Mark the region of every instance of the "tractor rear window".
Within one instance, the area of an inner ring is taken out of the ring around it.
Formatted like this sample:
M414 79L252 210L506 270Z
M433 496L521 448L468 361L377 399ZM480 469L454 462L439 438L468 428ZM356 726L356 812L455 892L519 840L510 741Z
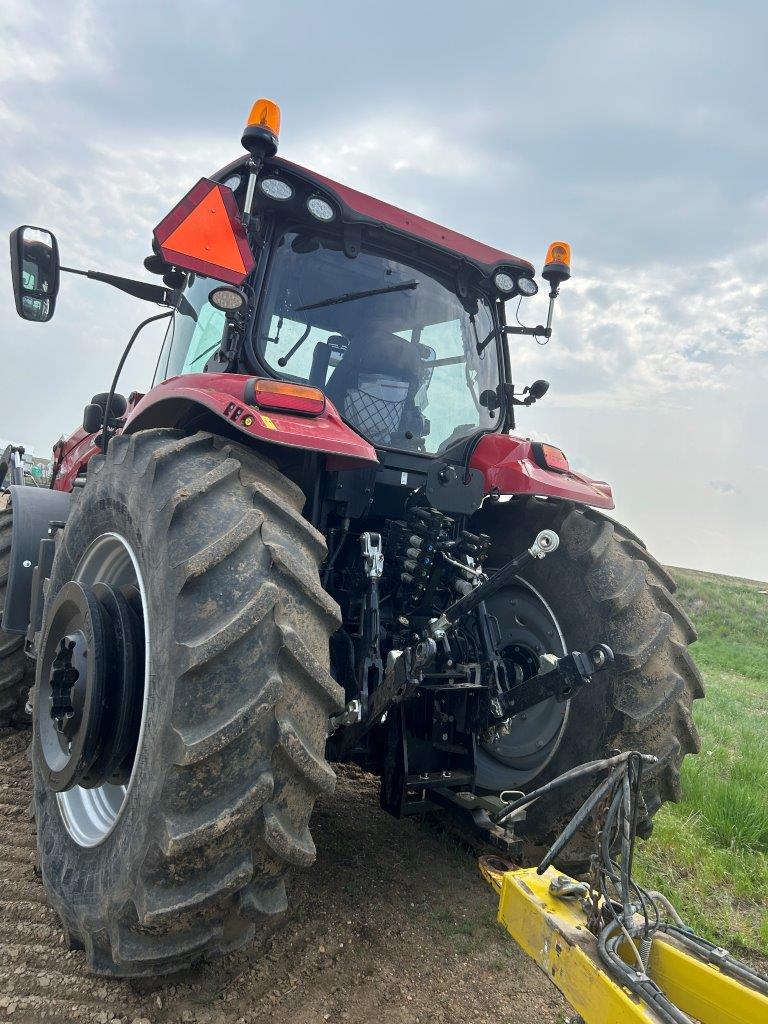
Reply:
M479 429L492 430L498 425L498 415L481 404L480 395L500 384L496 347L490 344L478 355L478 344L492 329L491 312L482 296L465 306L453 290L424 271L377 253L362 250L355 258L346 257L338 240L287 232L276 242L258 328L258 356L276 376L309 382L322 388L346 421L375 445L434 454Z

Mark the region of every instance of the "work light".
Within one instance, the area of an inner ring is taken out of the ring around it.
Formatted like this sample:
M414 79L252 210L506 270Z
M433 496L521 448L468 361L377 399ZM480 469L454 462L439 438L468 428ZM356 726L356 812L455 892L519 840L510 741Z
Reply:
M317 219L324 222L329 222L334 219L335 215L334 207L324 199L318 196L311 196L307 202L307 208L311 215Z
M516 288L516 282L513 276L506 271L498 271L493 278L494 284L499 291L505 294L510 294L514 292Z
M537 294L538 290L538 286L532 278L526 277L520 277L517 282L518 290L522 296L530 297Z
M247 305L247 297L245 293L239 289L234 287L221 286L213 289L208 296L208 300L211 305L218 310L230 314L237 313Z
M294 188L286 181L278 178L268 177L260 180L258 186L262 193L271 199L279 201L285 201L291 199L294 194Z

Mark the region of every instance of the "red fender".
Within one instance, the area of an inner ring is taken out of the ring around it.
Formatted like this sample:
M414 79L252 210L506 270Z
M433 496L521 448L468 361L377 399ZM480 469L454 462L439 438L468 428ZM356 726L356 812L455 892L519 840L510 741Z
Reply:
M78 427L69 438L57 443L53 450L54 474L53 489L64 491L71 491L76 477L90 458L99 451L94 442L95 435L87 433L82 427Z
M352 468L356 465L378 465L378 458L372 446L343 422L332 403L327 400L325 410L318 417L260 409L246 404L244 398L245 383L253 376L228 373L199 373L172 377L162 382L139 400L127 417L125 432L129 433L155 426L166 426L179 421L186 409L195 405L204 407L226 420L247 438L255 438L268 443L325 453L341 461L329 468Z
M128 434L148 428L173 426L195 407L203 407L225 420L243 435L243 440L255 439L276 445L326 453L329 470L379 465L375 448L343 422L332 403L328 400L322 415L313 416L259 409L244 402L244 387L251 376L227 373L178 375L163 381L145 395L133 395L123 432ZM70 490L78 473L98 449L93 442L94 436L79 428L64 442L54 489Z
M485 480L485 492L503 495L527 494L560 498L600 508L610 509L614 508L612 489L606 482L594 480L584 475L570 470L566 472L547 469L540 466L534 458L531 441L503 434L485 434L477 445L470 461L470 467L481 471Z

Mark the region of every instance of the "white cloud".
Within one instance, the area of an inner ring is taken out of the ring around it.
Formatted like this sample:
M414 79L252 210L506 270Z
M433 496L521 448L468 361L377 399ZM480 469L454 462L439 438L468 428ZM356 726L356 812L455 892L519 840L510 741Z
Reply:
M5 82L42 84L49 83L74 73L78 76L103 72L107 68L110 45L107 35L99 26L97 10L89 0L57 5L55 9L42 10L24 0L4 0L0 16L0 80Z
M171 148L166 140L122 138L119 145L109 145L106 140L83 145L79 153L80 167L68 160L46 162L38 167L21 158L14 160L11 146L5 170L0 176L0 197L23 208L26 222L47 226L58 235L64 264L94 267L135 276L139 260L149 253L153 227L198 179L225 162L220 157L227 149L218 141L199 136L195 139L180 140Z
M0 124L6 130L20 131L26 129L29 124L28 119L16 110L0 99Z
M724 496L730 496L737 493L737 489L734 485L727 481L719 480L710 480L710 486L717 494Z
M555 401L573 405L591 404L609 389L618 405L636 406L659 400L679 402L681 393L705 390L716 392L727 388L742 359L768 352L768 245L760 244L740 250L723 259L694 267L651 266L632 271L617 271L610 279L582 273L562 287L563 315L556 315L554 335L548 357L559 372L560 384ZM540 356L529 347L519 346L515 352L519 367L540 365ZM528 308L522 307L528 323L535 318Z
M359 189L376 193L400 194L398 202L404 203L403 192L420 189L426 180L436 184L465 183L473 180L486 181L489 167L493 166L495 175L511 183L519 172L517 163L507 155L492 154L476 144L469 145L467 136L456 128L456 122L463 123L464 119L460 114L443 128L436 119L420 119L372 113L359 122L339 125L330 136L308 138L293 148L291 157L297 162ZM422 213L424 199L416 199L410 208Z

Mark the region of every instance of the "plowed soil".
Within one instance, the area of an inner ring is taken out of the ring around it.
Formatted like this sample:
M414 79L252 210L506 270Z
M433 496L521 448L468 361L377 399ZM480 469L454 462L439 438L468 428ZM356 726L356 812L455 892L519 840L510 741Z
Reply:
M470 1021L474 1024L548 1024L564 1019L565 1005L549 982L495 923L495 896L478 875L473 855L448 836L415 821L396 822L378 808L376 781L355 769L340 767L336 794L318 805L312 823L318 854L314 869L295 875L288 915L246 949L182 975L148 983L104 980L88 974L82 952L68 951L35 869L35 831L29 814L30 770L26 755L28 731L0 731L0 1020L97 1024L240 1024L258 1022L317 1024L327 1021L355 1024L415 1024Z

